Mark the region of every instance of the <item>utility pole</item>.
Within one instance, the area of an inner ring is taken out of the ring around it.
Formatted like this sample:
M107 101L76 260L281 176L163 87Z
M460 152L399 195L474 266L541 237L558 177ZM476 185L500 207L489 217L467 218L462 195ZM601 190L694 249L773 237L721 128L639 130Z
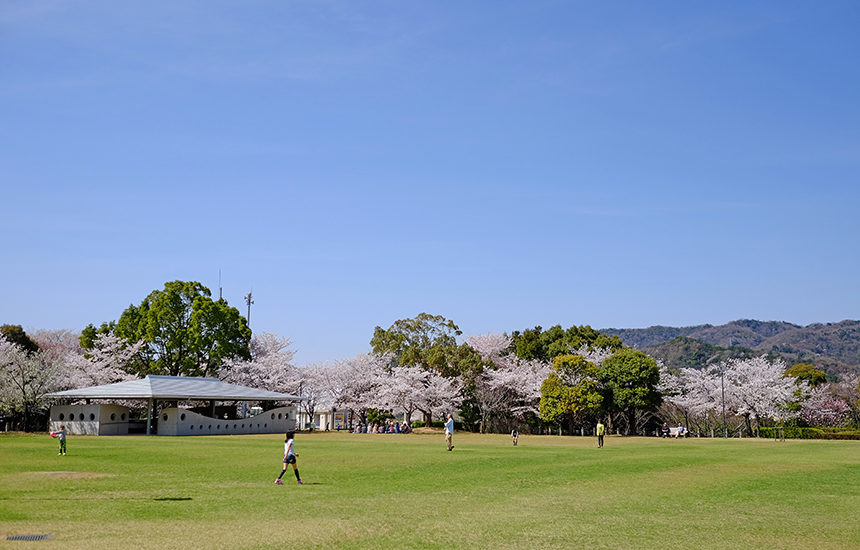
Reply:
M249 326L250 328L250 317L251 305L254 303L252 295L252 292L249 292L245 297L245 301L247 305L248 309L247 311L248 311L246 319Z
M726 362L722 361L720 366L721 374L722 407L723 434L723 438L727 438L727 427L726 423L725 402L725 388L724 379ZM731 353L731 349L733 346L733 342L731 339L730 342L729 350Z
M724 362L721 366L721 379L722 401L722 409L723 431L723 437L727 438L726 414L725 411L725 394L724 377L725 365Z

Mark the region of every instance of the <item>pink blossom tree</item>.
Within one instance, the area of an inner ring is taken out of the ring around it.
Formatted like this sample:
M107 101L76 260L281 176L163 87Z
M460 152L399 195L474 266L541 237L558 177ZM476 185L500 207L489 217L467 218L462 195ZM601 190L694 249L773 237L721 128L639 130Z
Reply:
M84 354L73 351L69 351L66 355L66 367L64 371L66 379L62 381L62 386L69 389L114 383L138 378L128 372L129 367L145 344L141 341L132 344L125 339L111 333L99 334L93 343L93 347Z
M382 407L397 412L403 411L406 422L411 424L412 416L422 402L429 383L430 372L420 367L414 366L412 367L394 367L389 374L384 372L380 375L378 382L378 401Z
M391 356L387 354L378 355L372 354L361 354L353 358L337 362L327 370L325 383L328 391L332 398L334 406L347 409L365 421L367 410L371 408L378 408L384 405L383 401L379 398L379 381L391 363Z
M43 394L60 389L57 385L58 375L63 366L63 358L54 354L37 351L26 351L0 335L0 409L9 411L15 416L20 416L24 429L33 429L36 415L47 406Z
M549 364L539 360L522 360L512 353L507 353L512 343L512 337L502 334L486 334L467 337L467 343L478 353L485 364L485 368L475 379L474 385L476 398L481 414L481 433L486 430L489 418L494 415L503 415L508 413L519 415L529 412L537 414L541 395L541 385L551 370Z
M849 416L850 422L860 424L860 375L856 374L850 375L844 374L838 382L830 384L830 390L848 404L850 409Z
M299 404L311 423L317 410L330 410L334 403L325 387L325 371L330 367L325 364L316 364L298 368L300 384L298 393L303 399Z
M727 404L736 414L744 417L748 430L752 433L751 419L755 419L757 427L763 419L773 419L781 423L797 414L791 410L790 404L798 400L798 391L801 399L809 391L808 384L804 381L798 381L784 375L786 368L785 363L780 359L770 361L764 355L746 359L732 359L725 363L726 398Z
M251 360L227 360L219 372L220 378L226 382L244 386L291 394L297 393L300 382L300 373L292 363L295 352L289 348L292 344L291 340L273 333L261 332L254 336L250 344Z
M709 368L682 368L677 375L670 373L665 367L661 367L660 382L660 390L666 405L675 409L681 414L679 420L686 426L695 426L697 432L703 432L709 429L713 432L720 423L722 397L720 368L713 366Z
M454 412L463 402L463 385L460 377L445 377L437 373L428 371L426 384L415 406L427 418L434 416L443 416L447 412Z
M829 385L825 385L813 389L807 399L801 403L800 417L811 426L836 427L844 425L848 419L851 407L842 399L833 394Z

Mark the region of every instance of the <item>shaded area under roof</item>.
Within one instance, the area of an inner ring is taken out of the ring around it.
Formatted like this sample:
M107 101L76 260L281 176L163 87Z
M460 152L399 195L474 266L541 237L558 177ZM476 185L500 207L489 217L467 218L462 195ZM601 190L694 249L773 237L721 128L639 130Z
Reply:
M227 383L215 378L208 378L149 375L142 379L45 394L47 398L68 399L149 399L180 400L255 401L298 401L303 399L299 396L263 390Z

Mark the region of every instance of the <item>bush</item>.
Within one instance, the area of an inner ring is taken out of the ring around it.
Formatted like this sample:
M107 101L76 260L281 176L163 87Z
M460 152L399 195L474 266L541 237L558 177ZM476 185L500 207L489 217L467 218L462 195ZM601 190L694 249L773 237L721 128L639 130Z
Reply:
M443 421L431 421L431 427L436 428L444 428L445 422ZM413 428L420 428L425 427L425 421L415 421L411 423ZM462 430L462 424L455 421L455 430Z
M788 426L783 429L785 439L819 439L842 440L860 440L860 429L844 428L809 428ZM763 427L759 429L760 437L765 438L774 438L778 437L778 428L772 427Z

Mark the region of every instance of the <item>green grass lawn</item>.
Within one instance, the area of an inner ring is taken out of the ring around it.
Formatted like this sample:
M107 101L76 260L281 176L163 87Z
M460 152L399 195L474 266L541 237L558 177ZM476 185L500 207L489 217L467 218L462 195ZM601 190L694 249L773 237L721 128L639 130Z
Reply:
M0 435L0 548L470 548L629 548L860 549L860 441L684 440L608 437L604 449L597 449L593 438L522 435L519 447L512 447L508 436L455 434L455 451L447 452L441 435L363 435L322 433L296 436L299 466L305 485L298 486L291 471L284 475L285 486L272 484L281 467L282 435L183 437L69 437L67 457L56 457L57 442L46 435ZM7 535L52 534L52 540L37 542L6 542Z

